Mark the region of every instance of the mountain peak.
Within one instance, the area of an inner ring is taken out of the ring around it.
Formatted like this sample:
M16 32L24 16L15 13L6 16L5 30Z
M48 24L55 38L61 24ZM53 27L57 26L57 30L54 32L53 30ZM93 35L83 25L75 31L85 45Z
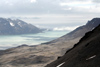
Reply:
M10 35L23 34L29 34L42 32L42 30L38 28L31 24L29 24L21 20L17 19L11 20L13 19L7 18L8 19L4 18L0 18L0 24L1 22L0 27L0 35Z
M90 22L89 20L87 24L85 25L90 26L93 28L93 27L97 27L100 23L100 18L93 18Z
M100 18L96 18L98 17L91 19L93 20L100 20Z

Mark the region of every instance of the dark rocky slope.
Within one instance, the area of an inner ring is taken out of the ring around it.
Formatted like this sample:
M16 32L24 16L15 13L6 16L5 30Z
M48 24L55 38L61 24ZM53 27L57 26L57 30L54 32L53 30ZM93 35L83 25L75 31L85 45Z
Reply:
M8 19L4 18L0 18L0 35L11 35L22 34L26 34L37 33L42 32L42 30L38 28L33 25L27 23L23 21L18 19L14 20L10 19L11 18Z
M100 59L100 24L99 26L94 29L94 30L87 33L86 33L84 37L82 38L81 39L78 43L74 45L74 47L65 53L65 55L60 58L52 63L46 66L47 67L100 67L100 63L99 65Z

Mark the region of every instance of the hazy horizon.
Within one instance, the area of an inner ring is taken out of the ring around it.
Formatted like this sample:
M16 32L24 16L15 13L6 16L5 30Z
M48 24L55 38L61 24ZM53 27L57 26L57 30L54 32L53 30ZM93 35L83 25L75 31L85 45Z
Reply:
M0 15L1 15L0 17L10 18L15 19L19 19L23 20L28 23L30 23L39 27L44 28L53 28L57 27L64 28L62 27L74 28L78 26L80 26L86 24L88 20L90 20L95 17L100 17L100 11L99 9L100 5L100 1L96 0L80 0L82 1L78 0L26 0L22 1L18 0L8 0L10 1L5 0L1 0L0 3Z

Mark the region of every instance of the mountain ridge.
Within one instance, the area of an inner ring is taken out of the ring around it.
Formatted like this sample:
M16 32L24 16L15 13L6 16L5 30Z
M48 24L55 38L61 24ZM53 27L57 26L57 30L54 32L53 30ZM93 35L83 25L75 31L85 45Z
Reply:
M58 65L62 65L59 67L99 67L100 66L98 62L100 62L100 57L99 59L100 53L99 54L100 49L99 51L100 47L100 25L98 26L94 29L93 30L86 33L83 37L84 38L81 38L79 42L72 47L74 48L72 48L68 51L66 52L64 56L61 57L55 61L50 64L49 64L46 66L44 67L52 67L50 66L55 67L59 66L58 67L60 66Z
M9 18L8 19L4 18L0 18L0 35L12 35L25 34L37 33L42 32L42 30L38 28L31 24L29 24L21 20L17 19L13 20Z
M59 42L63 42L71 40L76 38L80 38L78 40L83 36L85 35L85 33L92 30L100 24L99 20L100 22L100 18L93 18L93 19L89 21L84 25L80 26L74 30L70 32L69 33L64 35L61 37L56 39L49 42L43 43L44 44L49 44ZM93 24L94 23L96 24Z

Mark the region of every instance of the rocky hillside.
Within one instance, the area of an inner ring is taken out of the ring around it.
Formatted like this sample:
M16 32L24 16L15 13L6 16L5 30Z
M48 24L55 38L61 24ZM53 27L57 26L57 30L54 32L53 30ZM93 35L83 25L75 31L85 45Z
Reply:
M81 26L77 28L71 32L59 38L49 42L43 44L47 44L58 48L61 50L60 54L61 53L60 55L63 55L66 51L67 50L74 46L74 44L78 42L85 34L87 32L92 30L100 24L100 18L93 18L93 19L87 22L86 25ZM59 48L59 46L60 46L60 47ZM60 49L60 48L61 48L62 49Z
M36 33L42 32L40 31L43 31L38 28L30 24L27 24L27 23L23 21L18 19L14 20L13 20L9 18L9 19L4 18L0 18L0 35L9 35L22 34Z
M46 66L47 67L100 67L100 63L99 65L100 59L100 24L99 26L94 29L94 30L87 33L86 33L84 37L82 38L81 39L78 43L74 45L74 47L67 51L64 56L61 57L52 63Z
M74 39L80 37L84 36L86 32L91 31L92 30L100 24L100 18L93 18L92 20L88 21L86 25L81 26L77 28L71 32L55 40L51 41L52 42L51 43L55 43L59 41L61 41L59 42L63 41L61 42ZM48 43L46 44L50 43L51 42L46 42Z
M89 31L93 30L96 26L100 24L100 18L94 18L85 25L78 28L66 35L64 35L64 36L50 42L39 45L33 46L29 46L25 45L9 49L1 51L0 52L0 67L43 67L53 61L57 59L58 56L63 56L61 55L65 54L66 50L68 50L73 47L73 45L79 41L79 39L83 37L87 31ZM56 66L62 63L63 65L65 62L63 63L64 62L59 63L57 62ZM77 52L79 52L78 50Z

